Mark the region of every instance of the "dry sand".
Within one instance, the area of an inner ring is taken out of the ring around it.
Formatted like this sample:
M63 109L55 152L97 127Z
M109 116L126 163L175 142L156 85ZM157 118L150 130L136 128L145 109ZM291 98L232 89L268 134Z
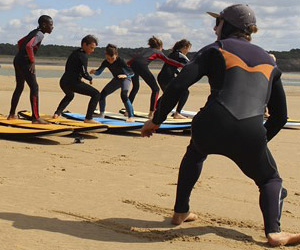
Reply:
M138 132L114 135L110 134L91 134L85 137L84 144L73 144L73 137L49 137L27 141L0 140L1 169L0 174L0 250L93 250L172 249L176 250L197 249L221 250L234 249L251 249L255 250L268 248L263 232L262 217L258 204L258 191L254 183L243 175L233 162L221 156L210 156L206 162L201 177L195 187L191 199L191 210L200 216L200 220L177 227L171 226L170 219L174 202L179 164L191 137L186 134L156 134L150 138L141 138ZM300 183L299 179L300 173L300 130L285 129L270 142L269 146L277 162L279 170L289 194L285 201L282 218L282 230L294 232L300 231ZM58 84L59 79L39 78L40 94L40 113L53 113L63 95ZM0 76L0 113L8 114L10 100L15 84L14 77ZM208 92L208 85L198 84L191 87L191 94L185 109L197 111L205 102ZM290 118L300 118L300 87L285 87ZM135 109L147 111L149 103L150 89L142 82L135 104ZM76 112L85 112L89 98L77 95L67 109ZM116 111L123 106L118 91L107 98L107 110ZM30 109L29 98L29 88L26 86L17 109ZM100 90L108 80L95 79L94 86ZM281 249L300 249L299 245Z

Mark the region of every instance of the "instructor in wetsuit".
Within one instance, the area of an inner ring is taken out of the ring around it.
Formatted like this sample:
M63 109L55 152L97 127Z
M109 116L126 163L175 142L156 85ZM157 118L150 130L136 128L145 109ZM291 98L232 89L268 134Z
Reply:
M234 161L245 175L252 179L258 187L260 192L259 203L263 215L265 234L270 245L275 246L300 243L300 234L285 233L280 231L280 220L283 200L288 193L282 186L282 180L279 175L275 162L268 148L267 144L280 130L287 121L287 111L285 95L280 77L281 73L273 59L261 48L250 43L252 33L257 32L256 19L253 11L248 5L238 4L227 7L220 14L208 13L216 18L215 32L218 38L216 42L205 47L198 52L190 63L185 66L179 74L168 86L163 95L153 119L146 122L142 130L142 136L150 136L166 118L168 114L179 100L181 93L206 75L208 78L211 89L211 93L205 105L194 118L192 124L192 137L180 167L178 179L177 192L172 223L178 225L186 221L192 221L197 219L196 215L189 212L189 200L192 189L199 177L206 157L211 154L217 154L225 156ZM269 110L270 116L264 126L263 121L264 112L266 105Z

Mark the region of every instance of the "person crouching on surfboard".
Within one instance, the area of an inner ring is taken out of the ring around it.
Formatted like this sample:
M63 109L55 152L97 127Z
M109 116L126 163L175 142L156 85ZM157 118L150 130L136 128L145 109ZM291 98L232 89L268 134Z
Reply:
M53 116L53 118L58 118L61 114L63 110L67 107L74 97L74 93L90 96L91 97L84 122L89 123L100 123L92 118L93 114L98 102L100 98L100 94L98 90L91 86L93 82L92 79L87 70L88 59L87 55L91 54L94 50L98 44L97 38L91 35L87 35L82 39L81 44L81 48L74 50L68 58L66 63L65 72L60 80L60 86L64 93L65 93L65 97L61 101L58 107ZM86 83L82 81L82 77L83 78L89 81L90 85Z
M39 26L35 29L31 31L28 35L19 40L17 44L18 50L13 62L15 70L16 78L16 87L11 100L11 106L9 114L7 120L16 119L18 118L15 114L16 110L19 100L24 88L25 80L30 88L30 98L32 113L32 123L45 124L50 124L39 117L39 113L38 90L38 84L36 79L35 68L35 54L39 48L44 37L44 33L51 33L53 29L53 21L51 17L46 15L39 16L38 22Z
M128 115L128 119L126 121L130 122L134 122L134 117L132 105L128 97L128 93L131 83L131 77L135 75L130 68L123 59L118 56L118 51L117 46L111 44L107 44L105 51L105 55L106 59L102 63L98 69L92 69L90 72L91 74L100 75L104 70L107 67L113 75L113 79L104 87L100 94L100 103L99 101L100 109L100 117L104 117L105 108L106 104L106 97L111 94L118 89L121 88L121 98L124 105L126 109Z

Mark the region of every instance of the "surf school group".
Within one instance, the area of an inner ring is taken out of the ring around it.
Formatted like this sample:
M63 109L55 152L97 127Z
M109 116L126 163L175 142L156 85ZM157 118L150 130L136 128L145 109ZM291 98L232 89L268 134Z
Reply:
M140 76L151 89L150 104L149 112L147 116L151 119L159 102L158 96L160 88L164 91L171 80L179 73L178 69L183 67L189 60L187 55L192 45L188 40L184 39L176 42L171 53L168 57L162 52L163 47L163 43L159 38L152 36L148 41L149 47L144 49L142 53L135 55L127 62L122 58L118 56L118 49L116 45L112 44L108 44L105 49L105 59L98 69L87 70L88 60L88 55L93 53L98 44L98 39L92 35L87 35L81 39L81 47L73 51L69 56L66 63L65 71L60 80L60 86L65 95L57 107L53 115L53 119L58 119L69 104L73 100L75 93L88 96L90 97L84 122L95 124L100 122L92 118L96 114L101 118L105 118L106 97L121 88L121 98L125 108L120 110L126 118L126 122L135 122L135 117L133 103L138 92L140 84L139 80ZM52 17L45 15L41 15L38 20L38 27L22 38L17 42L18 50L13 62L15 70L16 80L16 86L11 99L11 105L7 120L14 120L18 118L16 111L18 103L26 82L30 88L31 118L33 124L48 124L50 123L41 117L39 111L39 89L35 69L35 54L38 50L44 37L45 33L51 34L54 26ZM100 91L93 87L93 75L99 76L106 68L108 68L112 74L112 80ZM182 95L178 103L177 108L173 115L174 120L187 118L180 113L187 100L189 93L188 89ZM159 59L165 62L156 80L148 66L154 59ZM99 110L96 108L99 104Z
M105 117L105 98L118 89L121 89L121 98L125 108L124 112L128 122L134 122L133 101L139 90L139 77L141 77L151 89L150 106L147 120L144 124L140 134L144 137L150 137L166 119L171 110L178 105L173 118L184 119L180 112L188 97L188 88L204 76L208 76L211 92L205 105L193 118L191 139L180 165L174 211L171 223L177 225L198 219L197 214L191 213L189 204L191 192L200 175L205 161L209 155L216 154L224 156L235 162L238 168L257 185L259 192L259 204L263 217L265 237L271 246L277 246L300 243L300 233L282 233L280 221L283 203L289 193L283 185L276 163L268 147L268 143L276 136L287 121L287 110L286 99L281 80L281 72L278 68L274 59L262 48L251 43L251 35L257 32L255 13L247 4L236 4L228 7L219 13L206 12L217 21L213 28L218 40L206 46L196 53L192 61L188 62L186 55L192 45L185 38L175 43L172 54L167 57L162 53L163 44L161 40L154 36L148 39L149 48L134 56L126 63L122 58L118 57L117 46L110 44L106 45L105 59L99 67L88 72L87 67L89 54L93 52L98 44L97 38L92 35L85 36L81 42L81 47L73 51L67 60L64 74L60 80L60 87L65 94L53 115L53 119L58 119L64 110L73 99L76 93L91 96L83 122L94 125L99 122L93 118L98 103L100 107L99 116ZM7 119L16 120L16 108L26 80L30 88L30 98L32 110L32 123L48 124L48 122L40 117L38 107L38 85L36 80L34 53L38 50L45 33L51 33L53 29L53 21L50 16L44 15L38 19L39 26L18 42L18 52L14 59L14 64L16 75L16 88L12 97L11 108ZM100 92L92 86L93 80L91 74L100 75L106 67L111 71L113 78ZM148 66L154 59L162 59L165 63L157 79L164 94L158 99L159 87ZM270 117L263 124L265 107L269 108ZM81 80L86 79L89 84ZM179 73L178 68L183 68Z

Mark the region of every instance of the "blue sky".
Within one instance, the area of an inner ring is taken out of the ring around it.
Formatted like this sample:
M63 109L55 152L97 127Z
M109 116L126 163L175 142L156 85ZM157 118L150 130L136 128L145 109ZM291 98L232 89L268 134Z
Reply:
M93 34L99 38L99 46L103 47L108 43L113 43L121 47L146 47L148 38L154 35L162 39L164 43L164 48L168 49L178 40L185 38L191 41L193 45L192 50L196 51L205 45L213 42L216 38L213 29L214 19L207 15L206 11L219 12L227 6L236 3L248 3L256 13L259 32L253 36L253 42L267 50L289 50L293 48L299 48L300 26L300 0L254 0L246 2L237 1L191 0L64 0L0 0L0 43L10 43L14 44L31 30L37 26L37 20L40 15L47 14L53 17L55 27L51 35L46 35L43 44L51 44L79 46L81 38L87 34Z

